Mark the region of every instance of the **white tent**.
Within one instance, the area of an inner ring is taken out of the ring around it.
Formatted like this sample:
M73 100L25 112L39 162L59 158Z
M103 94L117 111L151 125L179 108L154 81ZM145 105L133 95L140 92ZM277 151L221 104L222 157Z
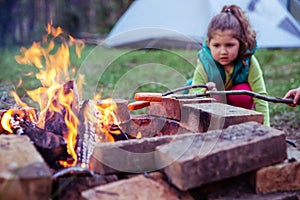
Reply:
M115 47L126 46L142 48L182 47L187 48L199 48L206 35L207 27L210 20L214 15L218 14L223 6L233 4L239 5L246 13L254 29L257 33L258 44L259 48L300 48L300 27L298 23L286 9L278 0L213 0L209 1L205 0L136 0L118 21L109 34L102 45L109 47Z

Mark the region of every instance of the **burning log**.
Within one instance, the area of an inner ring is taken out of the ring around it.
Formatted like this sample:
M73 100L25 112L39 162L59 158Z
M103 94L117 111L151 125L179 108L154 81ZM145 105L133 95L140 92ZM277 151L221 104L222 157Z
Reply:
M52 190L52 199L55 200L84 199L80 196L82 192L93 187L104 185L109 183L114 182L119 180L116 175L102 175L94 173L86 168L76 167L70 167L64 169L52 176L53 181Z
M76 153L78 157L77 164L85 167L89 165L89 161L94 149L95 145L99 142L110 141L127 140L128 138L126 134L121 130L121 128L112 121L109 121L106 125L102 118L108 118L111 116L104 116L102 112L99 108L94 101L86 100L82 105L78 117L80 123L78 128L78 132L76 146Z
M95 106L94 102L88 100L83 102L83 104L78 117L80 124L78 128L78 131L76 147L76 151L78 158L78 159L77 163L82 164L85 166L88 166L89 160L92 153L95 145L97 141L97 135L96 130L99 123L96 115L97 111L97 109Z
M111 99L107 99L95 103L98 110L99 130L97 131L99 136L100 142L114 141L123 140L127 140L128 138L127 134L121 129L125 128L124 124L125 124L130 120L130 116L129 112L127 108L128 104L128 102L124 100L117 100L117 101Z
M94 172L87 168L77 167L79 166L75 166L73 167L64 168L64 169L58 171L52 175L52 179L53 181L57 181L60 178L67 177L75 175L92 176L94 175Z
M0 134L7 134L8 132L8 130L6 130L9 126L9 124L5 124L5 123L9 123L10 120L9 119L5 121L6 120L1 120L6 116L10 118L10 116L17 116L20 118L25 119L29 121L36 121L37 115L36 117L37 110L34 108L29 107L25 108L14 108L7 110L0 110L0 119L1 123L0 130ZM10 112L10 114L5 114L8 112Z
M58 111L53 111L52 107L50 107L46 110L45 119L45 128L46 130L59 135L67 135L68 129L65 120L66 113L71 111L76 115L79 111L79 97L77 89L74 80L71 80L63 84L62 88L57 89L52 99L51 100L53 107L57 108ZM63 95L65 97L71 96L70 97L71 100L68 100L67 104L63 106L61 100ZM68 107L72 110L67 111L66 107Z
M119 126L115 124L111 124L109 128L110 132L113 137L115 141L126 140L128 140L128 137L126 133L124 133L120 127L121 126Z
M15 118L11 118L11 126L14 134L19 135L27 135L33 143L41 155L51 168L55 168L59 167L58 160L72 161L74 159L67 153L67 144L64 138L51 132L43 130L37 126L32 122L25 119Z
M130 113L128 109L128 101L123 99L105 99L96 102L97 107L100 107L101 109L105 109L114 107L112 114L116 117L116 121L120 129L124 131L122 132L126 132L126 125L130 120L131 118Z

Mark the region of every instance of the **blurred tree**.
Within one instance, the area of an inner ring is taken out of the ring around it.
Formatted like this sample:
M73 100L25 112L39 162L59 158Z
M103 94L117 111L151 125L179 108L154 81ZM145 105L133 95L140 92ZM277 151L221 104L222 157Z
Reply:
M11 39L9 35L14 32L14 25L13 27L14 21L12 16L14 7L18 0L0 0L0 31L1 35L0 40L0 46L4 46L12 42L14 42L13 40L14 38L12 37Z
M0 40L0 46L17 45L22 45L29 44L41 38L41 35L45 33L45 27L50 21L55 27L60 26L69 33L74 36L79 36L83 33L88 34L104 34L109 32L118 19L126 10L134 0L0 0L0 31L1 35Z

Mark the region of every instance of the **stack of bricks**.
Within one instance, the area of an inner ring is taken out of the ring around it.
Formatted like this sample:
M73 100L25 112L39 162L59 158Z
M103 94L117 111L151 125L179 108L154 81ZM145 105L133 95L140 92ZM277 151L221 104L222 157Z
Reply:
M164 117L170 119L178 121L182 127L192 132L206 132L209 130L223 129L231 125L243 123L243 122L254 121L263 124L263 115L260 113L253 110L245 109L221 103L216 103L214 99L210 98L186 99L177 99L173 98L163 97L161 102L153 102L147 109L148 114L156 116Z
M264 116L260 113L215 102L211 99L180 100L164 97L161 103L154 103L147 109L148 115L140 116L130 115L126 107L128 101L118 101L118 108L117 112L122 128L125 132L136 136L138 131L144 132L145 136L140 139L133 139L111 143L100 143L96 145L90 160L89 167L93 172L104 177L112 176L119 177L110 182L82 190L79 199L112 199L116 200L127 199L175 199L199 199L203 196L218 199L216 196L220 186L227 184L228 180L235 179L249 183L253 190L238 194L243 199L283 199L297 197L300 193L299 172L300 166L298 152L287 146L285 133L276 129L262 125ZM41 158L27 139L15 140L10 136L0 136L0 155L8 162L0 163L0 199L10 197L17 199L26 195L31 199L50 199L52 194L52 187L51 173ZM27 176L23 173L13 174L16 168L26 172ZM227 193L229 199L234 198ZM29 182L30 188L25 187ZM28 156L14 156L24 154ZM293 162L287 162L294 158ZM11 182L15 183L11 188Z
M217 185L227 180L248 174L246 177L249 184L254 184L253 191L240 195L246 198L250 196L254 198L269 199L274 197L278 199L298 195L300 188L296 182L299 180L298 176L291 178L295 183L288 183L287 187L278 188L278 180L276 178L272 189L262 189L262 184L270 184L262 181L272 181L264 177L273 177L267 173L274 173L268 168L277 168L277 176L282 169L277 167L283 165L288 160L287 146L284 132L260 124L256 122L247 122L236 125L232 125L225 129L221 130L212 130L205 133L190 133L125 141L112 144L98 144L91 159L92 170L98 173L109 175L110 174L136 174L127 179L89 189L82 193L83 197L87 199L94 199L101 196L101 199L142 199L143 195L149 195L156 199L195 199L194 191L203 191L197 194L198 196L208 192L202 189L208 186L215 188L209 191L216 191ZM286 170L281 175L286 177L297 175L299 162L296 161L290 164L290 171ZM152 175L154 171L161 174L159 179L153 179ZM157 193L145 189L146 185L150 188L157 187ZM281 191L296 191L294 192L282 193ZM131 188L136 188L133 192ZM273 193L278 191L281 193ZM123 193L126 198L123 198Z
M142 199L146 196L155 199L196 199L194 191L200 191L208 185L215 189L219 183L231 178L251 173L255 177L257 194L251 193L256 198L261 196L270 198L270 192L295 190L294 193L284 193L284 195L297 195L300 188L298 182L299 161L285 163L288 157L286 149L285 134L275 129L264 126L256 122L248 122L237 125L233 125L223 130L214 130L203 133L189 133L131 140L112 143L101 143L96 146L90 162L90 169L96 174L103 175L103 177L123 175L119 179L103 184L95 185L80 192L82 199L133 199ZM9 197L16 198L27 196L31 199L50 199L52 194L52 185L51 173L36 150L25 136L4 136L0 137L2 157L5 162L1 162L1 178L0 193L3 198ZM276 195L272 193L274 197L284 197L282 192ZM288 151L290 155L296 155L297 151L292 152ZM198 195L203 195L201 191Z

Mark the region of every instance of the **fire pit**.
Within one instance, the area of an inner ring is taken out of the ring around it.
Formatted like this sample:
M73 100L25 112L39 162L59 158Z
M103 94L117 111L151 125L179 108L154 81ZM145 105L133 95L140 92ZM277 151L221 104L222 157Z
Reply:
M19 107L0 110L1 123L0 130L0 154L4 161L0 165L0 198L7 199L130 199L136 197L155 199L197 199L197 195L206 195L215 190L216 186L209 192L204 188L234 177L247 176L241 180L249 181L249 173L255 174L256 170L285 161L287 157L285 136L283 132L262 125L264 115L260 113L215 102L214 99L201 97L193 99L176 98L165 95L161 96L160 101L135 104L135 109L143 105L148 106L146 115L135 115L130 112L131 105L124 99L92 99L80 100L79 84L68 77L68 51L66 37L71 44L75 44L78 56L83 45L70 36L66 36L60 28L55 29L48 24L46 40L48 45L45 49L40 43L34 43L30 49L22 49L22 55L15 57L19 63L33 64L40 70L36 77L42 82L42 87L28 92L28 96L39 104L39 109L27 105L14 93L15 100ZM62 44L54 54L48 54L54 49L54 39L62 39Z

